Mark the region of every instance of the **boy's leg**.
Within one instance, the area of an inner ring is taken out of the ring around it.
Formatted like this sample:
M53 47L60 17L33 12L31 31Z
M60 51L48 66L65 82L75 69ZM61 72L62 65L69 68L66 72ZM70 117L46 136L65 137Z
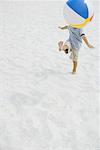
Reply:
M68 54L71 48L71 45L69 41L68 40L64 43L63 47L63 51L67 54Z
M72 52L70 58L71 58L73 62L73 66L72 73L75 74L77 69L77 66L78 62L77 64L78 54L78 50L74 49L72 49Z
M67 47L69 46L64 44L62 48L63 51L67 54L68 54L69 47Z
M68 45L68 42L63 43L63 41L60 41L58 44L60 52L62 50L63 51L67 54L70 48L70 45Z
M73 74L76 73L77 65L77 61L73 61L73 68L72 72Z

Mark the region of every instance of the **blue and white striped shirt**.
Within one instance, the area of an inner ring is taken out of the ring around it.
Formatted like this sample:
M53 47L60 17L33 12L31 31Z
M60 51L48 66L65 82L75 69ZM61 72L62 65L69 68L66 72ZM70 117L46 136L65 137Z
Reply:
M83 29L74 28L70 26L68 26L69 34L69 39L68 39L70 43L72 48L79 50L81 48L82 42L82 36L84 36L85 35L82 30Z

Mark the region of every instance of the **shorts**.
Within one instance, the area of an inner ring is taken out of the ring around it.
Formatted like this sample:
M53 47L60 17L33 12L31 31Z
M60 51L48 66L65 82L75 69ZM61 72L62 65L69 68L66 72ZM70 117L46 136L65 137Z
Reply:
M78 59L78 50L71 47L70 41L67 40L65 43L65 46L66 44L69 48L69 50L67 51L71 52L70 59L74 60L72 61L77 61Z

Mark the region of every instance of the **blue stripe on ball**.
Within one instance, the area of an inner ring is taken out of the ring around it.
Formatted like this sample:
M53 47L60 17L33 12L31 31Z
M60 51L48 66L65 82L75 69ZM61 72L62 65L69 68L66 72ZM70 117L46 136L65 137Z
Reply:
M85 0L69 0L65 3L77 13L85 19L87 19L89 15L89 13L87 5L84 1Z

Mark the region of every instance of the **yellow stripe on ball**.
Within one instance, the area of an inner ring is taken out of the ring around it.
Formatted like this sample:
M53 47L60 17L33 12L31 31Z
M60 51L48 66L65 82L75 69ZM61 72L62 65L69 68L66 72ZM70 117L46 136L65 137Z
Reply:
M91 21L91 18L88 18L84 21L86 22L82 22L84 23L78 25L74 24L71 24L69 25L75 28L82 28L88 23Z

